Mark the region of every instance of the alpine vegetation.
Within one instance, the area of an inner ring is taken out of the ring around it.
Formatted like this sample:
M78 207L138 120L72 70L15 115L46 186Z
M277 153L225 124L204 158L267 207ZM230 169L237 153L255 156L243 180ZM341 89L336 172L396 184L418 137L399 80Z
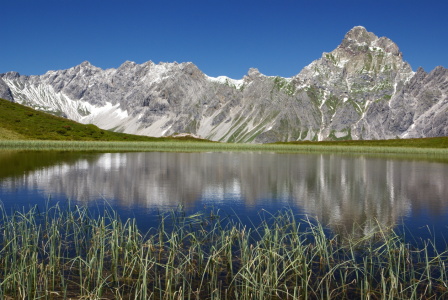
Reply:
M322 225L311 220L301 221L289 211L261 216L260 225L248 226L216 211L186 215L180 209L160 216L160 225L144 233L139 230L135 219L121 220L116 212L108 209L95 215L84 207L74 206L64 209L57 205L41 212L36 208L26 211L17 211L9 216L3 209L0 221L1 238L0 243L0 298L5 299L437 299L447 298L448 294L446 261L448 252L435 248L431 241L425 241L419 249L407 243L390 229L379 226L377 230L361 238L351 237L327 236Z
M360 26L356 26L347 33L339 46L329 53L325 53L291 78L263 75L256 69L250 69L242 79L236 80L223 76L212 78L203 73L192 63L154 63L150 61L142 64L127 61L118 68L104 70L85 62L68 70L51 71L39 76L26 76L13 72L0 74L0 97L87 124L91 123L103 129L126 133L159 137L183 133L188 133L214 141L256 143L283 141L417 138L444 136L448 135L448 70L439 66L428 74L421 68L414 72L409 64L404 61L397 45L387 37L379 37Z

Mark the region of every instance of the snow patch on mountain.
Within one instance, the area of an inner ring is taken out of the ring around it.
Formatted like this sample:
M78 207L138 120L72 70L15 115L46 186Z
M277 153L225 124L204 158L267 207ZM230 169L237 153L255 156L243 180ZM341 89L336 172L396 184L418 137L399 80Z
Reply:
M226 76L222 76L214 77L207 76L207 80L208 80L211 82L215 82L221 84L223 84L235 87L235 88L240 89L244 84L244 79L240 79L238 80L232 79Z

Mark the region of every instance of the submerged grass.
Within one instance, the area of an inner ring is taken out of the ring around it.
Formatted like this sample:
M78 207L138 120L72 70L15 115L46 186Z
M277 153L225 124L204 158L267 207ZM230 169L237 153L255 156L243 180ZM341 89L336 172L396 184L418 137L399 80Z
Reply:
M109 209L100 214L93 215L86 207L75 206L64 209L54 206L41 213L36 208L11 214L1 212L0 285L0 298L5 299L239 299L431 299L448 297L447 274L447 250L439 253L429 240L419 249L407 244L391 230L381 229L362 239L333 237L327 236L321 224L307 220L305 224L290 212L282 212L261 220L260 225L249 227L221 216L220 212L186 215L181 210L160 216L160 225L144 233L139 230L135 219L121 220L115 211Z

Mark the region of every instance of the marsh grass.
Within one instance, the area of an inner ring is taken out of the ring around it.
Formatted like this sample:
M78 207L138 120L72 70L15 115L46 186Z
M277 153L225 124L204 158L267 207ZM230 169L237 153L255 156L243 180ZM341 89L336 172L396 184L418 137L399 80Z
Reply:
M384 154L395 155L402 158L407 156L412 157L420 156L428 158L448 158L448 148L426 148L389 146L358 146L352 145L348 146L319 144L249 144L227 143L218 143L187 140L177 140L150 142L140 142L136 141L132 142L94 141L80 141L20 140L2 140L0 143L0 150L7 151L27 150L28 151L78 151L101 152L148 152L152 151L175 152L207 152L242 151L288 153L343 153L380 155Z
M310 219L299 219L288 210L275 215L263 214L258 225L246 226L236 218L229 218L218 211L186 215L181 209L160 215L160 225L144 233L139 230L135 219L121 220L116 212L111 209L93 215L86 207L72 206L63 209L57 205L41 212L35 207L27 211L17 211L11 214L1 211L0 294L1 299L378 299L433 299L448 297L446 261L447 251L438 251L429 240L420 249L406 243L392 230L379 227L378 231L362 238L343 238L327 235L322 225Z

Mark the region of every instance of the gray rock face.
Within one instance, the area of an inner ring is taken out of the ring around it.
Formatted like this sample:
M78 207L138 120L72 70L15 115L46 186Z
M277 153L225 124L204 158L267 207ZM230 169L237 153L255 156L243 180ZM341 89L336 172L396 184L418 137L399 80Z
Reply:
M0 91L6 90L2 82L8 86L15 101L42 110L58 114L83 123L92 123L102 128L142 135L165 136L180 133L191 133L211 140L233 142L263 142L338 139L380 139L400 137L418 137L446 135L448 130L447 117L447 106L448 71L440 66L427 75L421 68L415 74L409 65L404 61L397 45L387 38L374 35L359 25L348 32L338 47L310 64L292 78L265 76L256 69L252 69L239 81L222 76L215 79L204 74L192 63L154 63L150 61L143 64L125 62L119 68L103 70L85 62L68 70L50 71L40 76L22 76L14 72L0 74Z
M14 101L12 93L8 85L0 78L0 98L3 99L11 101Z
M363 136L368 138L383 139L400 137L407 138L414 138L444 136L448 136L448 70L442 67L438 67L428 74L421 67L404 88L393 96L390 101L379 101L371 105L366 113L366 117L358 124L357 131L363 131Z

